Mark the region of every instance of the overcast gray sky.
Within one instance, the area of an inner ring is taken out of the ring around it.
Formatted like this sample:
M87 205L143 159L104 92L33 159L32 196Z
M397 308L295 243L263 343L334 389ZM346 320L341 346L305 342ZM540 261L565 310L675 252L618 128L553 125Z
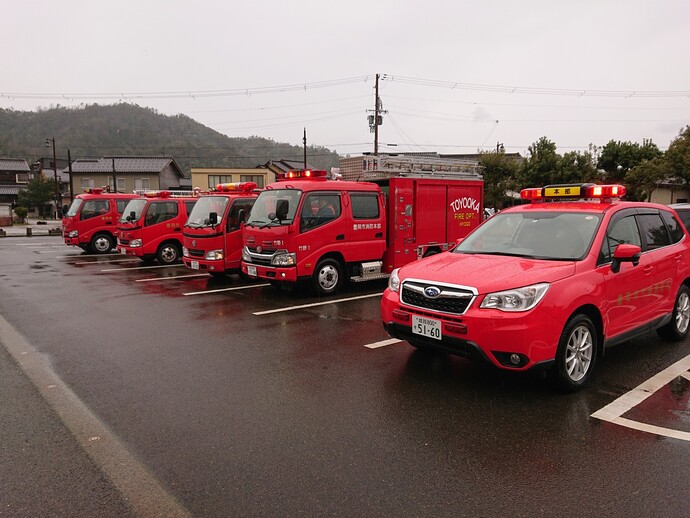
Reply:
M2 0L0 107L21 110L96 103L109 105L120 100L154 108L165 114L181 113L232 137L260 136L300 145L305 126L310 144L326 146L344 155L374 150L366 115L374 106L374 76L381 73L380 96L386 112L379 139L381 151L473 152L503 144L507 151L525 153L529 145L545 135L564 153L615 140L638 142L649 138L664 150L690 120L690 2L686 0L535 0L467 1L457 0L397 1L361 0L335 1L227 0Z

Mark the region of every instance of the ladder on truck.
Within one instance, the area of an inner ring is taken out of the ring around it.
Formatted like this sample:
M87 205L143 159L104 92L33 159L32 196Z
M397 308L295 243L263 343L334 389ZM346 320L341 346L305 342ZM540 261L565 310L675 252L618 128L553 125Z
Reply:
M384 156L366 158L360 180L368 181L385 180L394 177L416 177L452 179L482 180L482 168L477 161L465 159L455 159L421 156Z

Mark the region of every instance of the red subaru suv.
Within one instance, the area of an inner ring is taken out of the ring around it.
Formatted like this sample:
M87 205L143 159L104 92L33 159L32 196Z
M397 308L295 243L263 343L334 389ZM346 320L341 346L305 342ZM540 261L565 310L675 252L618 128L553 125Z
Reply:
M381 302L382 323L389 334L420 349L433 349L487 362L506 370L548 369L557 385L564 391L576 391L586 384L596 363L607 348L655 329L665 339L680 340L687 336L690 320L690 236L673 209L660 204L620 201L626 190L622 185L555 185L521 191L521 197L531 203L508 208L491 217L450 251L416 261L392 272Z

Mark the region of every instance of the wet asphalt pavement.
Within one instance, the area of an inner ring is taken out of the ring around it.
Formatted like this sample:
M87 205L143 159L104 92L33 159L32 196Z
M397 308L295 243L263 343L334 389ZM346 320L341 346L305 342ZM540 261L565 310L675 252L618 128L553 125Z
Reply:
M304 292L284 292L236 278L214 280L179 267L142 269L138 260L114 255L94 257L63 245L60 236L0 239L0 312L31 347L29 353L65 385L67 410L18 366L22 361L0 347L1 403L0 516L102 516L153 515L158 503L195 516L690 516L690 440L646 432L591 417L593 413L690 355L690 342L665 344L654 334L607 351L584 392L559 395L539 376L514 375L458 358L421 354L403 342L373 348L389 338L381 327L378 304L385 283L352 285L333 300L319 299ZM626 411L624 418L690 435L689 383L686 368L643 402ZM93 436L103 452L93 452Z

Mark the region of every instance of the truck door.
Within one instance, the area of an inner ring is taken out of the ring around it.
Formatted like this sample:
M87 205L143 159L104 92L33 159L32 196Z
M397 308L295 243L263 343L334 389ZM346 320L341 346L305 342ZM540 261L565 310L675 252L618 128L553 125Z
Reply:
M244 210L245 218L248 216L256 198L235 198L231 203L228 213L224 238L224 253L225 269L236 269L240 267L242 248L242 236L239 215L240 210Z
M414 198L413 179L394 178L390 180L387 211L387 246L384 258L384 271L389 272L410 262L417 258L413 220Z
M327 192L310 192L302 197L302 204L299 210L300 221L297 242L298 263L305 269L299 275L311 275L320 257L327 252L334 251L344 253L346 246L346 219L343 213L343 202L341 192Z
M148 254L155 253L158 246L169 234L179 233L180 242L182 237L181 232L181 224L178 220L179 209L177 201L172 200L170 201L152 201L147 208L144 221L144 225L142 229L142 239L144 247L144 252Z
M383 194L377 191L350 191L345 194L351 220L348 223L346 236L349 248L346 258L347 262L357 262L369 260L381 260L386 247L385 208Z
M81 208L80 215L79 232L81 236L88 235L88 240L95 231L103 227L111 227L111 231L115 231L115 217L111 213L111 204L109 200L105 198L98 199L89 199L84 202Z

